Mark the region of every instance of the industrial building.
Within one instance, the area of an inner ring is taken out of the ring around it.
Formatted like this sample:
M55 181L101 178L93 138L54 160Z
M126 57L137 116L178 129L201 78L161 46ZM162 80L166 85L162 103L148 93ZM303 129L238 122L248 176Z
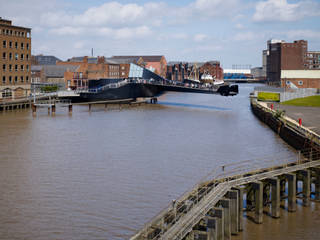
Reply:
M8 100L20 98L28 96L30 94L31 84L31 29L23 27L17 26L12 25L12 21L3 19L0 16L0 66L1 64L0 73L0 100Z
M288 87L294 85L299 88L320 88L320 52L312 51L308 52L308 42L305 40L298 40L291 43L287 43L282 40L275 40L273 39L268 41L267 58L267 80L269 85L279 86L284 87Z

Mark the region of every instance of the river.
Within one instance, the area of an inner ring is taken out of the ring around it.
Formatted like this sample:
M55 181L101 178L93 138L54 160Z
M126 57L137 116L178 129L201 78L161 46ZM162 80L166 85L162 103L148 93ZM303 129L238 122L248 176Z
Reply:
M225 97L214 95L183 93L168 93L160 97L158 104L118 109L117 107L105 111L104 106L93 106L90 113L87 106L74 106L72 116L68 115L67 109L58 107L55 117L48 115L47 109L40 109L35 118L29 109L0 113L0 240L20 240L27 239L38 240L71 239L75 240L102 239L127 239L174 199L190 188L216 167L225 164L258 157L275 155L295 159L296 153L272 131L262 123L251 113L248 96L255 85L240 85L240 94L233 97ZM301 239L301 226L320 233L317 227L312 227L320 224L319 217L310 218L310 224L305 227L307 216L313 217L314 209L320 207L314 204L312 208L299 208L297 214L300 218L283 217L278 223L288 220L295 223L289 228L292 235L289 239ZM246 228L250 229L250 233L242 233L238 239L259 239L265 229L273 228L273 223L257 226L245 221ZM283 233L283 229L276 225L274 234Z

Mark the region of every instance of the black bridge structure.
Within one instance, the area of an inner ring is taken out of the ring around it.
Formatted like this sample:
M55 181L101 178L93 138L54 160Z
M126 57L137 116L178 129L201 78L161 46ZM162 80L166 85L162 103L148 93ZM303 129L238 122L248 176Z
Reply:
M157 81L153 79L124 79L126 80L106 84L92 88L84 89L77 89L75 92L77 96L72 98L73 101L87 102L91 102L107 100L133 99L142 98L150 98L157 97L169 91L174 92L205 93L203 94L219 94L223 96L232 96L238 94L238 85L220 84L222 85L207 85L196 83L184 83L176 81L167 80Z

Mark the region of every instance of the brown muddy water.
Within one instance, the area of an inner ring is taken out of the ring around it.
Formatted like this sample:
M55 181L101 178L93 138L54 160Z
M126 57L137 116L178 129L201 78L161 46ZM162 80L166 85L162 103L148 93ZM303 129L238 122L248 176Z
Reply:
M0 113L0 240L42 240L71 239L75 240L104 239L127 239L174 199L190 188L214 168L221 165L259 157L276 155L286 159L296 159L296 152L251 114L248 96L255 85L240 85L240 95L233 97L226 97L202 94L168 93L159 98L159 104L129 108L105 110L102 106L94 106L90 113L87 106L74 106L72 117L68 115L66 108L58 108L55 117L49 116L46 109L40 109L36 117L32 117L31 109ZM297 213L291 215L283 210L281 219L275 220L265 216L263 225L257 225L245 220L245 230L237 239L320 239L319 205L314 203L310 208L299 207Z

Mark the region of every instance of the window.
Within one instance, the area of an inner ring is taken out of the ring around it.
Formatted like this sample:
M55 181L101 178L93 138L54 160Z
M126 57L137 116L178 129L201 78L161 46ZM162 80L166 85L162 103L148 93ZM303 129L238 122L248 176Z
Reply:
M3 71L6 71L6 64L3 64Z
M9 53L9 59L12 60L12 53Z
M303 85L303 81L298 81L298 85L302 86Z
M27 32L27 38L30 38L31 34L30 36L30 32Z
M29 72L29 65L26 65L27 72Z
M120 68L123 70L126 68L123 66Z
M286 85L290 85L290 81L287 80L286 83Z
M2 33L2 29L0 29L0 36Z
M21 60L24 60L24 54L21 54L20 57Z
M18 71L18 65L15 65L15 71Z
M26 56L26 60L29 60L29 55L27 54Z
M22 76L20 78L22 84L24 81L24 77Z
M4 40L3 43L3 48L6 48L7 44L6 40Z
M18 81L18 77L16 75L15 77L15 83L19 82Z
M6 82L6 78L7 77L3 76L2 81L3 84L7 83Z
M9 69L10 73L12 70L12 66L13 65L9 64Z
M18 49L18 42L15 42L15 48Z
M9 76L9 83L12 83L12 78L13 77Z
M9 41L9 48L12 48L12 41Z
M126 75L124 74L126 73L122 72L122 76Z
M27 75L26 77L26 82L30 81L29 80L29 77Z
M27 50L29 50L29 43L27 43L26 46Z
M24 31L23 33L22 31L22 37L26 36L25 35Z
M8 98L12 97L12 90L10 89L5 89L2 94L3 99L4 98Z
M24 49L24 43L21 43L21 49Z
M19 66L21 67L21 71L24 71L24 65Z
M18 60L19 56L19 54L17 52L15 55L15 60Z
M3 52L3 57L2 55L3 59L6 59L6 52Z

